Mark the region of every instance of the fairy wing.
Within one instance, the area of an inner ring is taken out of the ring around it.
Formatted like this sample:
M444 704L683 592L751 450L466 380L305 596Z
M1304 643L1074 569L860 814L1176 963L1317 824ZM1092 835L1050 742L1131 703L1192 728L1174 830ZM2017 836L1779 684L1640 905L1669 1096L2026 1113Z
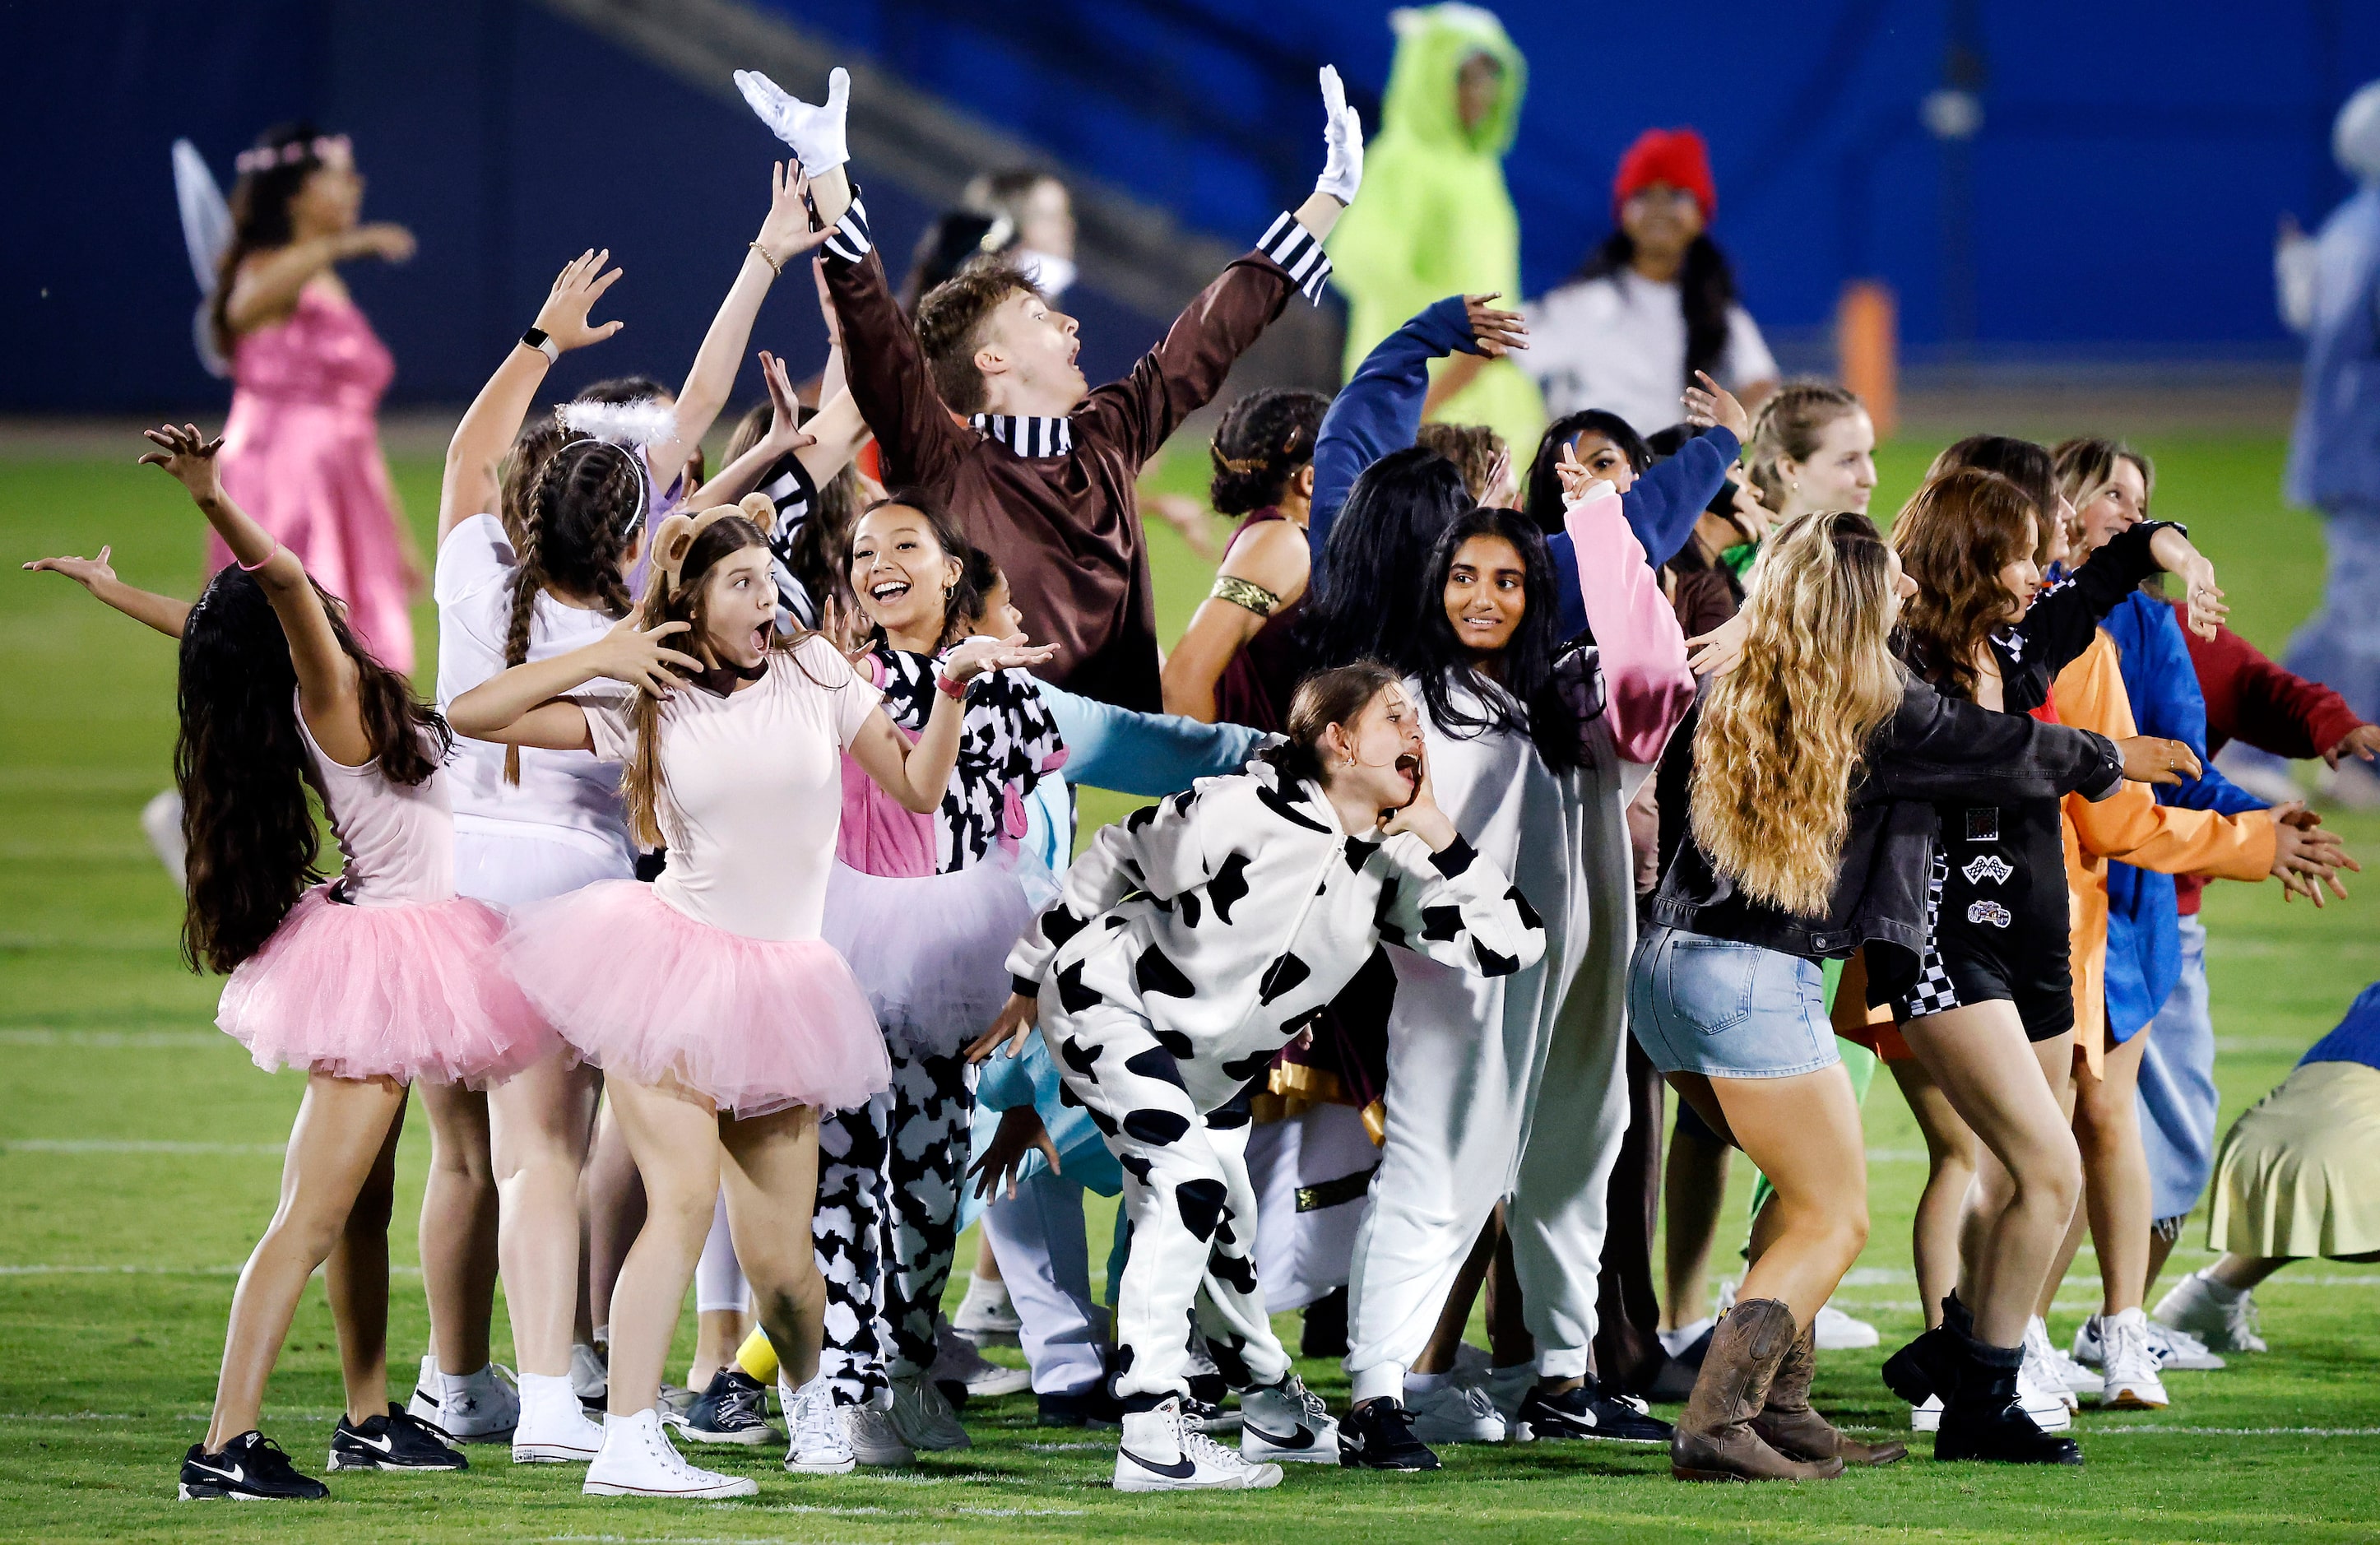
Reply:
M188 254L201 298L194 322L194 343L200 359L211 374L220 377L229 374L229 366L215 345L209 316L220 260L232 242L233 224L226 201L202 155L188 139L178 139L171 149L177 202Z

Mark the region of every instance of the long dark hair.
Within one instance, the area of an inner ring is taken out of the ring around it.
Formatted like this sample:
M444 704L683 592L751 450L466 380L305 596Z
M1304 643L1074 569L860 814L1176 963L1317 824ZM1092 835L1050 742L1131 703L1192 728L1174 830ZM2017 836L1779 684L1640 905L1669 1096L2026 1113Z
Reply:
M1902 610L1900 625L1905 658L1947 694L1973 700L1978 684L1974 649L2003 627L2009 597L1998 576L2003 567L2030 553L2028 517L2036 524L2045 517L2030 494L2014 479L1979 468L1962 466L1924 483L1902 509L1892 527L1891 541L1918 592Z
M1560 642L1552 565L1541 534L1523 514L1492 506L1476 506L1445 528L1430 554L1423 600L1408 628L1416 655L1409 669L1417 678L1433 724L1463 739L1496 731L1528 735L1548 766L1559 772L1579 765L1578 712L1557 683L1555 666ZM1459 641L1445 609L1443 594L1457 554L1466 540L1481 536L1503 539L1521 555L1524 566L1524 615L1500 656L1500 677L1491 678L1477 669L1474 652ZM1477 712L1457 700L1455 687L1465 686L1482 707Z
M1604 409L1588 409L1572 412L1551 422L1542 433L1524 486L1523 510L1542 532L1550 533L1563 529L1564 500L1559 471L1565 447L1583 434L1593 433L1608 441L1625 456L1638 477L1653 465L1654 456L1645 439L1623 419Z
M1685 250L1678 278L1681 305L1686 323L1687 345L1681 387L1694 385L1696 371L1707 371L1717 378L1729 344L1730 312L1740 294L1729 261L1707 232L1696 236ZM1584 263L1572 282L1616 276L1633 266L1634 243L1624 230L1614 229Z
M924 517L944 555L956 560L961 573L944 597L942 624L936 648L947 647L965 638L983 610L984 591L978 587L980 571L973 561L975 550L959 520L944 503L917 487L893 489L864 508L851 525L853 530L868 514L895 505L915 510ZM867 637L875 645L886 645L883 627L871 622ZM849 583L849 533L844 542L845 582L856 594L858 586Z
M527 661L537 595L552 589L600 598L608 616L625 617L633 603L619 569L636 533L629 528L645 504L645 472L638 454L596 439L569 440L545 458L518 513L519 530L504 654L507 669ZM519 783L520 748L507 747L504 767L506 783Z
M324 164L315 148L322 132L309 119L277 124L258 135L251 151L270 153L271 164L242 172L227 199L233 227L232 238L218 262L213 289L209 303L209 324L216 347L227 359L236 344L226 312L237 273L247 259L258 252L286 246L294 239L291 206L313 172Z
M1298 630L1306 655L1318 669L1371 658L1409 669L1414 658L1411 620L1435 590L1425 590L1424 561L1443 530L1472 505L1459 470L1446 457L1415 445L1382 456L1357 478L1331 527Z
M190 967L228 972L261 949L309 886L320 881L318 833L306 791L322 792L297 716L297 678L285 633L255 576L229 565L212 579L187 618L180 645L176 777L183 806L188 871L181 948ZM452 747L452 735L438 713L416 700L403 678L375 659L350 630L338 602L316 587L339 645L358 667L359 710L366 736L382 775L398 785L419 785L443 763Z

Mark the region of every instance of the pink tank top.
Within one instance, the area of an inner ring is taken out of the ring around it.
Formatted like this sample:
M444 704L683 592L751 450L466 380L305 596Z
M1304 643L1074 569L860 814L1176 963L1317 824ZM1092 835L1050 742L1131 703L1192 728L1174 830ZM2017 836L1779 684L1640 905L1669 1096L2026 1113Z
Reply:
M417 786L397 785L382 775L377 758L358 767L345 766L329 757L314 739L301 709L297 711L298 726L312 760L333 830L346 864L338 895L349 903L368 906L426 906L455 897L454 824L445 770L441 767Z

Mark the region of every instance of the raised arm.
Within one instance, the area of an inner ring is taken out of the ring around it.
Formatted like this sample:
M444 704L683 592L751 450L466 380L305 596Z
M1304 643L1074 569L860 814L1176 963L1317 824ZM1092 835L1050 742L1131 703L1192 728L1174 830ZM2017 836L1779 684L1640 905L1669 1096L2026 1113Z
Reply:
M1071 784L1151 797L1172 795L1189 787L1196 779L1237 771L1262 737L1261 732L1241 724L1202 723L1182 715L1141 713L1068 692L1042 682L1038 690L1069 751L1064 775Z
M2041 658L2054 675L2089 649L2101 621L2143 581L2161 569L2175 574L2187 585L2191 629L2206 638L2228 612L2211 566L2189 541L2185 529L2172 522L2143 521L2112 538L2075 571L2070 582L2037 598L2018 627L2030 659Z
M79 583L94 599L168 637L178 639L191 607L190 603L127 585L118 579L111 565L112 546L103 546L95 560L73 556L44 557L22 565L27 572L55 572Z
M316 741L334 760L349 766L361 766L374 753L360 717L358 666L338 640L320 595L299 560L236 505L220 488L216 458L224 441L206 441L193 424L143 432L158 449L142 456L140 463L158 466L181 481L241 568L254 574L282 625L298 684L298 706Z
M759 487L771 469L790 454L799 461L815 488L839 474L865 436L865 428L847 393L835 398L804 423L783 360L763 349L759 357L771 406L770 429L759 441L687 498L687 507L698 509L736 502Z
M239 335L278 321L294 308L306 285L341 262L363 256L377 256L392 262L405 262L415 253L416 240L407 227L392 223L374 223L331 235L292 242L249 261L234 277L225 314L230 332Z
M1682 628L1622 512L1622 502L1607 482L1586 482L1587 473L1566 446L1561 469L1566 490L1565 531L1578 555L1577 581L1586 620L1593 631L1606 690L1606 715L1621 759L1643 765L1657 763L1669 736L1692 705L1696 692Z
M588 316L592 307L622 274L619 269L605 270L609 249L589 250L565 267L553 284L528 333L515 344L458 422L446 454L436 533L441 547L455 526L477 514L497 512L498 465L514 440L555 356L609 338L625 324L617 320L595 325ZM530 340L540 334L554 352L551 357Z
M649 694L665 699L681 685L674 672L699 673L701 662L663 643L689 627L686 622L666 622L646 632L633 616L614 624L600 640L551 658L510 667L455 698L446 710L449 724L459 735L493 743L558 749L595 749L585 711L565 696L593 680L607 678L630 685Z

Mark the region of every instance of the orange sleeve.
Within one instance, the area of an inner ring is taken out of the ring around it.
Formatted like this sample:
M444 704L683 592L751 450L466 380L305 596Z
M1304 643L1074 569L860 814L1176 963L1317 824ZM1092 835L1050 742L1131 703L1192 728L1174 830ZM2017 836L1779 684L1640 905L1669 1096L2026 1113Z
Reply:
M2095 803L2070 794L2064 804L2084 853L2161 872L2203 874L2244 881L2265 879L2276 855L2277 837L2269 812L2248 812L2236 817L2157 804L2147 785L2126 781L2109 798ZM2114 641L2103 629L2089 649L2058 675L2053 690L2062 722L2122 740L2140 734L2125 690Z

